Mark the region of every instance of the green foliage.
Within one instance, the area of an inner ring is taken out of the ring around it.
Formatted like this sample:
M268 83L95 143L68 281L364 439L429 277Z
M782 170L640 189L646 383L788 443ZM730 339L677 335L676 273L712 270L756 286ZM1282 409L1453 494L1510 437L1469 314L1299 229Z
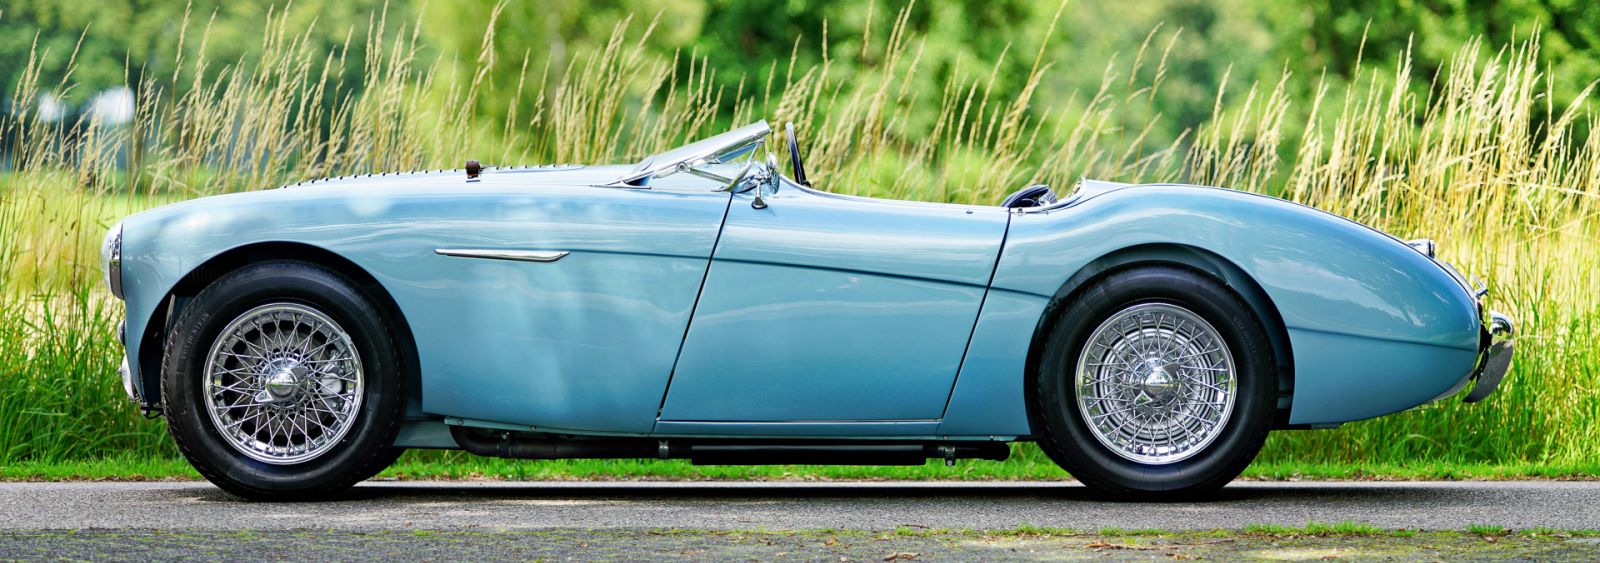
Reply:
M0 94L13 93L34 54L42 55L42 83L60 83L77 50L70 101L79 105L103 88L182 73L173 86L187 89L196 70L181 63L205 56L221 62L198 70L214 80L227 64L257 62L262 49L261 22L272 12L321 50L339 50L345 59L358 62L368 53L363 38L377 13L389 31L421 21L417 61L441 60L456 82L468 82L483 63L489 63L474 112L490 124L506 119L523 94L549 85L585 53L602 50L617 26L630 19L636 31L655 23L643 40L643 57L671 66L680 78L701 64L715 71L705 78L726 113L741 94L766 91L770 80L783 85L795 65L802 69L826 62L837 77L858 77L887 63L880 48L891 38L903 2L839 0L455 0L441 3L406 0L307 0L278 4L232 0L59 2L52 0L0 0ZM1116 3L1074 3L1066 12L1046 59L1061 66L1040 85L1040 97L1059 104L1076 92L1093 92L1108 64L1126 70L1149 31L1156 28L1155 53L1165 52L1163 96L1127 116L1131 122L1160 122L1148 141L1153 148L1180 138L1182 124L1197 123L1209 115L1219 86L1271 79L1284 68L1298 75L1295 95L1305 101L1315 95L1313 77L1326 74L1335 90L1359 79L1361 68L1390 70L1410 49L1420 76L1432 77L1466 40L1480 36L1499 46L1539 31L1555 107L1563 107L1600 74L1600 14L1580 1L1514 0L1480 6L1438 1L1279 2L1259 0L1220 3L1197 0L1152 0ZM1051 0L1005 0L993 2L913 2L905 20L905 30L917 36L912 97L931 98L951 80L980 80L994 70L993 97L1014 99L1022 90L1057 3ZM919 107L906 116L906 135L927 133L934 118L930 108ZM358 67L345 66L340 77L353 92L362 88ZM485 51L484 25L492 20L494 40Z
M1483 3L1436 0L1401 2L1390 0L1358 0L1341 2L1282 2L1265 4L1266 20L1278 31L1277 56L1288 58L1299 72L1316 72L1322 69L1352 79L1361 65L1391 68L1408 50L1420 65L1418 73L1429 77L1451 58L1468 38L1479 37L1499 46L1527 37L1535 29L1541 30L1539 44L1552 84L1552 102L1560 108L1577 98L1577 94L1600 76L1600 13L1588 3L1568 0L1504 0Z
M42 84L70 83L77 86L65 98L80 105L97 92L113 86L138 84L148 78L179 78L173 83L187 87L199 71L205 83L214 80L231 65L258 63L265 43L262 23L269 15L282 20L282 28L305 36L321 50L342 46L353 31L366 29L385 6L401 21L410 16L409 0L302 0L279 4L232 0L98 0L81 2L52 0L0 0L0 88L0 96L12 96L31 63L39 64ZM356 43L348 55L357 61L365 56L364 45ZM191 63L204 57L221 64L199 66ZM340 78L359 83L359 77L351 73Z
M106 301L75 294L9 300L0 307L0 328L0 465L17 460L55 461L98 458L113 452L149 459L174 457L177 450L171 446L161 422L144 419L115 383L120 354L115 343L115 315ZM18 308L33 309L26 317Z

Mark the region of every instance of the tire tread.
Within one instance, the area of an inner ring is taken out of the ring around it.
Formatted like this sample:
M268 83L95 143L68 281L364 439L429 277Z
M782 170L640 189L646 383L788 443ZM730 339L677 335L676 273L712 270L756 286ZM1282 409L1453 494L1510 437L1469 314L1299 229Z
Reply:
M375 475L392 463L398 454L390 452L390 447L371 448L369 453L345 472L342 478L317 486L291 491L276 491L248 486L231 479L206 463L190 463L202 477L228 492L248 500L265 501L295 501L312 500L341 492ZM197 333L205 328L205 319L195 317L209 314L211 301L220 298L212 291L230 276L223 276L200 293L181 310L168 333L161 363L162 401L170 424L173 409L194 408L185 401L176 401L168 394L171 386L166 382L183 359L176 357L186 347L180 344L200 337ZM295 261L275 261L249 265L233 273L253 268L285 268L312 275L329 275L348 286L370 304L372 300L358 284L332 271L310 263ZM386 361L391 363L403 389L403 355L398 353L401 344L390 323L383 322L382 342L389 356ZM387 413L377 413L385 422L377 432L390 445L398 434L403 419L405 400L395 401ZM181 454L191 460L199 459L198 444L192 444L183 432L171 431L171 435ZM383 313L373 310L381 318Z
M1051 432L1044 420L1052 402L1045 392L1037 390L1040 374L1036 373L1030 377L1030 384L1035 386L1035 392L1029 393L1035 428L1045 430L1035 432L1035 440L1044 452L1063 469L1087 487L1102 494L1119 499L1146 501L1190 500L1212 494L1234 480L1255 458L1271 430L1271 424L1261 423L1244 429L1243 443L1245 447L1211 476L1199 482L1181 488L1161 490L1138 489L1101 477L1083 460L1067 453L1071 448ZM1248 313L1251 309L1235 291L1200 272L1173 265L1150 266L1146 265L1110 272L1052 310L1058 316L1044 342L1046 346L1054 345L1060 332L1067 329L1067 321L1063 318L1075 302L1083 299L1118 274L1134 270L1176 270L1187 276L1200 276L1201 280L1221 287L1230 300L1228 307ZM1255 335L1260 335L1245 352L1256 365L1273 365L1271 351L1264 347L1271 346L1265 328L1255 314L1243 314L1232 320L1246 322ZM1041 359L1039 370L1046 369Z

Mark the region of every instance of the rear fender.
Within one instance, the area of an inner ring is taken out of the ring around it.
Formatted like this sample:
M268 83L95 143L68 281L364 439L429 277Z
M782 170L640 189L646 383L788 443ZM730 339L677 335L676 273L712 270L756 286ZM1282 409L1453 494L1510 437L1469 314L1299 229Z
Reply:
M1267 324L1275 308L1284 330L1273 339L1276 348L1287 342L1288 353L1279 355L1294 394L1288 424L1327 424L1368 418L1421 405L1453 386L1475 366L1480 329L1476 302L1458 283L1433 261L1394 238L1354 222L1301 205L1240 191L1190 186L1153 185L1113 190L1063 205L1015 215L993 284L993 290L1047 297L1050 303L1108 270L1143 260L1177 260L1218 277L1240 292Z
M1052 297L1033 334L1026 373L1033 373L1042 354L1042 343L1059 319L1058 311L1066 306L1078 292L1100 278L1120 270L1149 265L1169 265L1189 268L1212 278L1233 290L1249 306L1268 334L1279 374L1280 399L1278 407L1286 415L1292 399L1294 384L1294 365L1290 341L1281 316L1276 306L1260 285L1237 265L1209 251L1194 246L1172 243L1151 243L1117 250L1091 261L1070 277Z

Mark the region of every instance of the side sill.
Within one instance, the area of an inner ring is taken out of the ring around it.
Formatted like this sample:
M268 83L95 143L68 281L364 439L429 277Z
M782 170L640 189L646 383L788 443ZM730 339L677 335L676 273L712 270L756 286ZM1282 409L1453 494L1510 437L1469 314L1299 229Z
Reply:
M695 421L663 421L656 422L654 436L675 435L701 437L758 437L870 439L874 438L905 439L917 438L935 439L940 420L880 421L805 421L783 422L717 422Z
M456 426L489 430L574 436L677 438L758 438L852 440L921 440L1014 442L1019 436L1003 435L942 436L937 434L938 420L891 421L831 421L761 422L658 421L653 433L626 433L500 423L491 421L447 417L441 421L417 421L417 436L423 435L422 422L432 422L439 427L426 429L429 436L441 431L448 438L450 427ZM403 426L401 436L407 437L407 428Z

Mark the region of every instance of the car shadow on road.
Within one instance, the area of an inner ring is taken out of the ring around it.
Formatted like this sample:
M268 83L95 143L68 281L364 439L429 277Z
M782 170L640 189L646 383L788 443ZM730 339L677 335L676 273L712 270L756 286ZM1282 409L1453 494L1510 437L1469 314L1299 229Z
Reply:
M558 483L527 482L480 484L382 482L365 484L342 493L310 502L446 502L516 500L631 501L667 500L678 501L760 501L781 500L858 501L866 499L937 502L980 500L1009 503L1109 503L1156 504L1189 503L1201 504L1344 503L1425 501L1431 503L1465 500L1484 491L1446 485L1419 488L1408 484L1338 483L1275 483L1265 486L1231 486L1209 496L1160 502L1122 500L1101 495L1073 482L1056 485L1027 484L1014 486L987 484L981 486L878 483L819 484L710 482L698 487L695 483ZM240 502L238 498L213 488L200 490L197 501ZM195 499L194 490L182 494Z

